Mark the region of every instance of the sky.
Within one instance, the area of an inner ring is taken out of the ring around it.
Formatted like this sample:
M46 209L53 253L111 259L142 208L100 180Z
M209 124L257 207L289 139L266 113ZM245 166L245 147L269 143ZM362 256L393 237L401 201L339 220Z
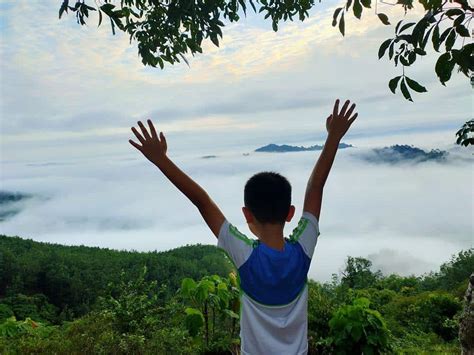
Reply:
M427 87L429 93L414 96L414 104L390 92L387 81L402 72L386 59L377 60L379 43L393 34L394 26L383 26L373 12L364 14L362 20L346 18L346 37L331 26L332 14L339 2L316 3L307 21L282 24L276 34L260 15L250 15L238 23L226 26L220 48L206 42L203 54L188 58L190 65L180 64L159 69L143 67L134 44L121 34L114 36L105 24L98 28L92 16L88 26L78 26L72 14L58 21L59 0L29 1L0 1L0 135L0 190L33 194L34 198L21 202L21 212L0 224L0 233L56 243L92 245L119 249L164 250L192 243L216 244L197 212L127 140L133 137L129 127L149 117L167 135L170 157L209 191L231 222L251 236L241 212L245 180L258 171L273 170L286 174L293 186L294 203L301 214L304 186L319 153L256 154L253 150L268 143L303 145L324 144L326 119L336 98L356 101L359 116L344 140L357 148L340 150L326 187L320 223L321 233L309 277L324 281L342 269L346 255L367 257L385 273L418 274L435 269L456 252L473 246L473 179L472 148L462 149L454 144L454 133L472 114L472 89L467 78L456 72L444 88L434 74L435 55L427 56L405 73ZM446 163L373 165L360 158L368 150L394 144L408 144L427 149L447 149L453 158ZM387 13L393 24L404 17L403 10L379 3L379 10ZM297 217L285 229L287 235L296 226ZM407 15L420 16L420 8ZM215 159L201 159L206 155L217 155Z

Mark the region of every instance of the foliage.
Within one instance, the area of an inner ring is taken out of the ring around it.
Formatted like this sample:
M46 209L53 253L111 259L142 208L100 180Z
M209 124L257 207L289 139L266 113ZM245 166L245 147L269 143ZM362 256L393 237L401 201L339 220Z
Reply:
M3 303L0 303L0 322L1 322L9 318L14 316L14 314L10 307L7 305Z
M381 272L379 271L375 272L371 271L372 263L371 261L363 258L357 257L351 257L349 256L346 261L346 265L345 269L342 273L342 278L341 283L347 287L357 289L366 288L374 284L381 276Z
M431 290L442 289L447 291L451 291L461 285L465 288L459 296L463 295L470 275L474 269L474 247L460 252L457 255L453 255L450 261L441 265L439 272L428 274L422 281L420 286L426 290Z
M191 307L187 307L185 310L186 315L185 324L191 336L196 336L202 332L205 340L205 344L208 349L215 349L216 345L221 348L220 340L225 339L227 343L235 344L239 342L234 338L239 316L237 313L239 308L239 290L235 281L235 276L228 279L222 278L217 275L203 277L198 283L189 278L183 279L180 293L184 300L190 303ZM227 331L222 332L223 328Z
M34 320L51 322L57 324L86 314L91 311L99 296L105 296L108 284L119 284L123 275L127 281L134 280L142 273L144 264L148 269L146 281L155 281L160 285L162 293L159 300L162 305L174 295L184 277L200 278L210 274L227 275L232 269L232 265L221 250L213 246L205 245L184 246L171 251L142 253L130 251L120 251L81 246L65 246L36 242L15 237L0 236L0 304L7 304L19 321L28 315ZM128 270L125 274L121 274L121 270Z
M329 323L330 331L329 343L333 346L335 352L339 354L373 354L383 352L390 349L389 342L389 332L383 319L379 312L369 308L370 301L366 298L356 298L352 305L344 305L337 310Z
M470 119L472 120L467 121L456 133L457 138L456 143L463 146L474 145L474 119Z
M277 32L281 21L292 21L295 17L303 22L309 15L309 11L315 4L314 0L292 0L286 1L264 0L227 0L201 1L167 0L163 1L121 0L119 4L114 4L112 0L107 0L101 5L90 6L83 0L78 0L74 5L68 0L63 0L58 13L60 19L65 12L71 11L75 13L78 24L85 25L90 12L97 12L100 27L104 15L109 18L113 34L117 28L130 36L130 41L134 40L138 41L138 51L144 65L159 66L163 69L165 61L171 64L184 60L187 64L186 54L202 53L202 43L204 39L210 39L214 45L219 46L219 38L223 37L224 20L232 23L240 20L242 12L245 16L249 5L254 12L263 13L265 19L270 18L273 30ZM394 94L398 86L406 100L413 101L410 90L419 93L427 92L426 88L405 74L405 68L413 65L419 57L427 55L428 45L430 38L434 50L441 53L435 65L435 71L443 86L451 78L452 72L456 66L464 75L469 76L469 72L474 70L474 44L465 39L470 37L469 26L473 16L473 9L466 0L417 0L424 8L424 16L416 22L405 23L401 19L395 27L395 37L388 39L381 44L378 55L381 59L388 50L388 57L397 66L402 65L402 74L389 81L389 88ZM332 26L338 26L340 32L345 35L345 15L351 12L357 19L361 19L364 8L370 10L373 4L371 0L347 0L344 5L335 9ZM413 0L399 0L392 5L401 5L406 12L413 9ZM377 11L377 0L374 3L375 13L384 25L391 25L387 15ZM463 40L460 46L456 46L458 38Z
M39 266L24 257L55 251L58 258L71 257L70 263L57 262L64 267L63 273L70 276L81 267L93 279L102 279L104 271L117 272L96 290L97 298L85 315L72 314L49 321L51 305L47 296L38 293L35 274L20 273L16 278L9 274L5 286L9 295L0 297L0 345L0 353L11 354L82 354L86 353L119 354L235 354L239 346L239 294L236 273L231 273L224 277L208 271L207 257L214 258L216 249L202 246L180 248L163 254L172 256L177 269L183 256L196 257L195 267L203 269L189 271L189 276L203 272L203 277L182 277L177 288L172 290L164 275L157 279L153 273L156 266L149 258L150 253L130 253L105 250L103 255L97 248L63 247L12 238L13 247L0 238L0 254L8 256L5 270L35 270ZM345 270L330 283L323 284L313 281L308 283L308 329L310 353L332 354L345 353L358 354L365 345L365 353L393 352L403 354L459 354L459 344L456 338L463 293L467 285L467 280L474 267L474 251L470 249L457 253L437 271L420 277L392 275L385 276L372 270L370 261L362 258L348 258ZM103 263L105 271L99 269L91 270L87 262L94 263L94 257ZM77 304L70 302L75 298L67 298L67 302L59 298L59 304L66 304L71 309L77 309ZM21 292L15 293L11 283L22 285ZM69 297L70 293L64 290L61 297ZM227 266L225 259L215 265ZM114 268L109 268L111 261L106 258L114 259ZM117 271L117 265L130 265ZM46 289L53 286L46 283L40 286ZM174 270L179 275L188 269ZM19 313L26 318L11 317ZM56 282L56 278L48 277L49 282Z

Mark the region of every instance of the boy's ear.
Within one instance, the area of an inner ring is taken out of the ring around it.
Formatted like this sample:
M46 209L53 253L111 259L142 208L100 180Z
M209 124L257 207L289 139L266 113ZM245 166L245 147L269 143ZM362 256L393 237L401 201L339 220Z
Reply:
M251 212L246 206L242 207L242 211L245 217L247 223L252 223L254 222L254 218L252 213Z
M295 206L293 205L291 205L289 209L288 214L286 218L286 222L290 222L294 215L295 211Z

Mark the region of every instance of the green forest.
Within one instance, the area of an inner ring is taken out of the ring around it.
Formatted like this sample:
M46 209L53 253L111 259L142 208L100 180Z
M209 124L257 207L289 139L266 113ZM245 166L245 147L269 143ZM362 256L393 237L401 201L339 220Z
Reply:
M208 245L190 245L163 252L120 251L82 246L66 246L37 242L16 237L0 236L0 354L237 354L239 347L239 291L236 274L230 261L221 249ZM458 253L441 265L438 271L420 276L385 275L373 268L370 260L358 257L347 257L344 269L326 284L309 280L308 321L310 354L461 354L458 337L459 321L463 307L463 297L467 287L470 273L474 270L474 248Z

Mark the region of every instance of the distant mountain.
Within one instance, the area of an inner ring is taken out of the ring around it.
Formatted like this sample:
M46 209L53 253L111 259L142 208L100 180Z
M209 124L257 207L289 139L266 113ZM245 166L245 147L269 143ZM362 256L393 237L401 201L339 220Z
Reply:
M375 148L369 153L362 156L363 159L372 163L383 163L394 164L402 162L409 162L407 161L418 163L429 161L443 162L447 160L448 152L437 149L434 149L430 151L426 151L416 147L408 145L393 145L393 146L381 148Z
M19 202L28 199L33 195L16 192L0 191L0 222L5 220L19 213L21 209L19 207Z
M217 156L215 155L207 155L205 156L200 157L203 159L210 159L217 158Z
M307 147L286 145L269 144L267 145L259 148L254 151L257 152L270 152L277 153L290 152L311 151L315 151L322 150L324 146L320 145L315 145ZM340 149L348 148L353 146L349 144L344 143L340 143L339 146Z

